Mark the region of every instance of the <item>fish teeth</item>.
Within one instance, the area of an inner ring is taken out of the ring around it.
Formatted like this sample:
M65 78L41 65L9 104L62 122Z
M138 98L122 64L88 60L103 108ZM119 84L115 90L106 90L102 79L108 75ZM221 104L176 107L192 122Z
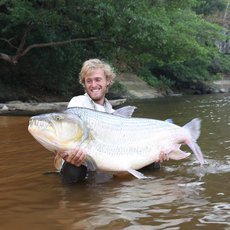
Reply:
M29 126L34 127L36 127L40 129L45 128L47 128L49 126L47 122L45 122L38 120L33 120L33 119L29 121Z

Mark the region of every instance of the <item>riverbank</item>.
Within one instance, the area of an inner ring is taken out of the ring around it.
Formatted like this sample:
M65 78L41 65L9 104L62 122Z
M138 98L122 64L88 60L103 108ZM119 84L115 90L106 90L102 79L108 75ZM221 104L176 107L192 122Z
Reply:
M58 98L52 101L49 97L49 100L42 102L34 102L36 101L29 102L23 102L19 100L15 101L11 101L3 103L0 103L0 115L32 115L57 111L65 110L68 104L68 100L64 101L58 101ZM110 101L113 106L114 107L118 106L124 103L128 99L139 99L143 100L148 99L152 99L158 97L167 96L162 92L158 91L139 78L135 75L131 75L123 74L118 77L118 81L127 89L127 94L122 96L125 98L110 100ZM197 89L193 91L193 94L219 93L226 93L230 92L230 77L227 77L222 80L217 81L213 82L213 87L208 88L197 91ZM169 96L183 96L183 93L176 93L171 92L166 95Z
M11 102L4 103L0 103L0 115L33 115L37 114L46 113L63 110L67 108L68 102L44 102L40 103L32 102L31 103L27 102L15 101L9 101ZM122 104L127 100L125 99L118 99L114 100L109 100L113 107L114 107L118 106Z

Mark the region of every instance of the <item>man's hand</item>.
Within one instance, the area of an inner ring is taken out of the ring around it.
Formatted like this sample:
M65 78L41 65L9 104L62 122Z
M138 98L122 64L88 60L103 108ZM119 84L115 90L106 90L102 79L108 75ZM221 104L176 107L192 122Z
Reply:
M84 149L83 149L78 146L74 150L70 151L58 152L58 155L67 162L72 164L78 167L83 164L83 161L84 163L86 157L86 153Z
M166 160L167 160L168 162L169 158L168 154L163 153L165 152L160 152L159 159L157 162L157 163L161 163Z

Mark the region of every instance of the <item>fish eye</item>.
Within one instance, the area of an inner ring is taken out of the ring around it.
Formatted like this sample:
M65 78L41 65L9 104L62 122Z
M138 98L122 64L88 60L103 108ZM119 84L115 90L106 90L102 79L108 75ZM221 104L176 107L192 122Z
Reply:
M56 115L55 118L56 121L60 121L63 120L63 117L59 115Z

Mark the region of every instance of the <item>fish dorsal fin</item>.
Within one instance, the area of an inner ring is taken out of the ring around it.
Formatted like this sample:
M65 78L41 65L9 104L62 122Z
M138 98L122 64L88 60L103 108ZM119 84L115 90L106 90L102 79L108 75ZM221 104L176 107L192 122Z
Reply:
M128 118L132 117L132 115L134 111L136 108L135 106L125 106L123 107L118 109L113 112L113 114L119 116Z
M174 124L173 119L169 118L164 121L172 124Z

